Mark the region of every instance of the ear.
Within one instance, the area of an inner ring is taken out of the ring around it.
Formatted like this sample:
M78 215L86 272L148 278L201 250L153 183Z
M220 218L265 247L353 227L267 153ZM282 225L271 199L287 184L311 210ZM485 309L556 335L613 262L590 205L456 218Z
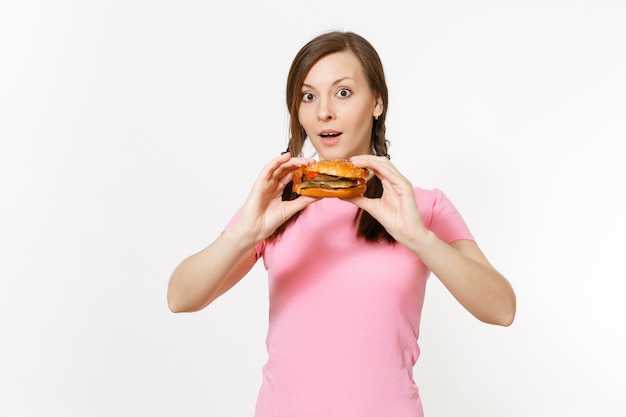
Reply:
M377 118L383 113L384 105L382 98L377 94L375 107L374 108L373 115L376 119Z

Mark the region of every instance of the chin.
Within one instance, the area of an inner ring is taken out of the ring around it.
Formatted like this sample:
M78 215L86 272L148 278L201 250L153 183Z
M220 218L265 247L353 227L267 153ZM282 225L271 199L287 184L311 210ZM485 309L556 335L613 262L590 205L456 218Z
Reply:
M316 159L322 160L349 159L354 156L363 154L359 152L353 152L334 150L323 150L321 151L317 151L318 158Z

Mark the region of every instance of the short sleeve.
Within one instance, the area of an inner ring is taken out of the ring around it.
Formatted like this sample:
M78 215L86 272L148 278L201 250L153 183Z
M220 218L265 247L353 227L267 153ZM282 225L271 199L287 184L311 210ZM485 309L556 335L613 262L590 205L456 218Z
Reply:
M266 243L265 239L255 245L256 257L257 260L262 257L265 249L266 244ZM235 214L230 220L227 224L224 230L226 230L233 226L236 222L239 216L240 210L238 210Z
M442 240L447 243L463 239L474 240L473 236L461 215L453 204L443 192L438 189L433 189L430 198L430 216L423 216L430 221L425 225ZM420 205L419 198L418 205Z

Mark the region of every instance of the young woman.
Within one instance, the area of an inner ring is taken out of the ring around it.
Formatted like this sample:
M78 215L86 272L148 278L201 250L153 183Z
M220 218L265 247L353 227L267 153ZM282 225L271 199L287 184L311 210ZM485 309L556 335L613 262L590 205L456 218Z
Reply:
M382 64L372 44L352 32L332 32L318 36L305 45L294 58L288 77L286 98L291 120L288 151L266 164L242 207L218 238L206 248L182 261L172 274L168 290L168 303L173 312L199 311L237 283L261 257L268 272L270 305L267 344L269 358L263 369L263 380L256 406L256 417L381 417L418 417L424 414L412 371L419 354L417 339L427 277L432 272L470 313L486 323L509 326L515 315L515 294L507 280L491 265L474 240L462 217L441 191L416 188L394 167L387 154L385 123L388 95ZM314 161L301 156L307 138L321 160L342 158L373 172L365 195L346 199L304 197L290 192L293 171Z

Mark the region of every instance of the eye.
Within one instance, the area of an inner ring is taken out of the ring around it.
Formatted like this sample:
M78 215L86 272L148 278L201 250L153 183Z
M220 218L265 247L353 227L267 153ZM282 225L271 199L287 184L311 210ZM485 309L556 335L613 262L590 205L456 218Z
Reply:
M352 93L351 89L343 88L337 92L337 96L341 98L345 98L349 97Z
M309 92L302 94L302 101L305 102L310 102L315 98L314 94L313 94Z

